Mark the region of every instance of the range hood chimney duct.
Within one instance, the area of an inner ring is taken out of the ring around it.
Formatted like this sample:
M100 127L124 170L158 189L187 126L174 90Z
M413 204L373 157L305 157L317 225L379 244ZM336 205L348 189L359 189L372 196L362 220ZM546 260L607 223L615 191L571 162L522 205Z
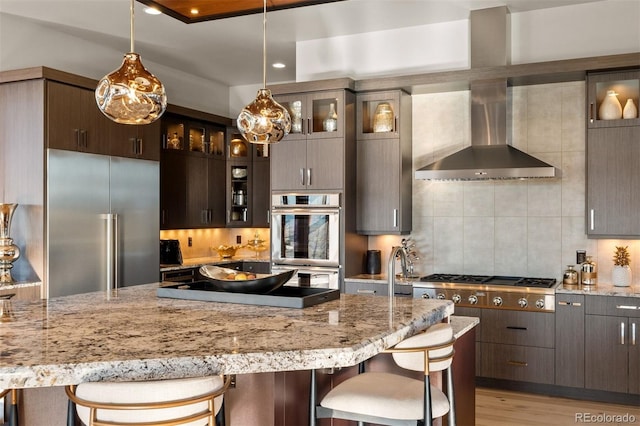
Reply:
M507 121L507 108L511 105L508 96L506 79L495 79L491 80L473 81L470 84L471 96L471 146L417 170L415 174L416 179L439 180L476 180L499 179L549 178L557 177L560 173L556 168L509 145L511 138ZM480 68L506 66L510 63L510 21L509 12L506 6L471 11L470 24L471 68Z

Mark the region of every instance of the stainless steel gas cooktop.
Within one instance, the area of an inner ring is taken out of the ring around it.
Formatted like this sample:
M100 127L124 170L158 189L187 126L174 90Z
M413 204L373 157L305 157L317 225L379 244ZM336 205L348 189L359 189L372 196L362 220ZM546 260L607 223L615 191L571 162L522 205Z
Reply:
M555 278L546 278L502 276L467 275L459 274L434 274L420 278L420 282L414 282L413 297L434 298L453 301L457 306L468 307L536 311L553 311L555 307L555 289L558 283Z

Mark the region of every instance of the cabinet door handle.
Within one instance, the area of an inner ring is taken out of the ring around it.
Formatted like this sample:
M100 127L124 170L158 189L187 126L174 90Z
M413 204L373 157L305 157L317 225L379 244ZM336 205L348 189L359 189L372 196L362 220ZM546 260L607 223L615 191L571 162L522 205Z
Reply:
M365 289L357 289L357 294L372 294L370 295L376 294L376 292L375 290Z
M311 174L312 174L312 170L311 168L307 168L307 185L310 186L312 185Z
M507 364L520 367L527 367L528 365L528 363L523 361L519 361L509 360L508 359Z
M631 324L631 345L635 346L636 344L636 323L634 322L632 323Z
M616 309L631 310L636 310L640 309L640 307L639 306L631 305L616 305Z
M398 209L393 209L393 226L394 228L398 227Z
M590 123L593 123L595 118L594 113L595 110L595 106L593 102L591 102L589 108L589 119Z
M395 117L394 118L393 132L396 134L398 133L398 118L397 116Z
M86 149L88 146L87 138L87 134L86 130L82 129L80 129L79 132L80 137L79 140L79 146Z
M304 172L304 168L300 168L300 183L303 187L305 185Z
M595 228L595 214L594 209L590 209L590 230L592 230L592 232Z
M558 304L563 306L567 306L580 307L581 305L581 303L579 302L575 302L559 301Z
M142 138L138 138L137 141L137 154L139 155L143 155L143 140Z
M312 133L311 118L308 118L307 121L307 127L306 132L307 134L311 134Z
M139 154L138 153L137 145L137 141L135 137L132 137L128 139L131 144L132 153L135 155Z
M165 224L166 223L165 218L166 220L166 211L163 209L161 213L161 218L162 224Z
M621 345L625 345L625 324L626 323L622 322L620 324L620 343Z
M513 330L517 330L526 331L527 329L527 327L513 326L506 326L507 329Z
M76 142L77 148L81 148L81 142L80 133L80 129L74 129L74 134Z
M267 210L266 213L267 220L267 224L270 224L270 210Z

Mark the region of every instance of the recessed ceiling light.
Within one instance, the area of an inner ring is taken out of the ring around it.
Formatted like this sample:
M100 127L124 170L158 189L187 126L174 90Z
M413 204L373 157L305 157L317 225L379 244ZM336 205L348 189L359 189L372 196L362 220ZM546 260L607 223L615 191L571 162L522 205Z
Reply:
M284 63L276 62L277 63L273 63L272 66L273 68L282 69L280 68L284 68L287 66Z
M148 7L144 9L144 12L151 15L158 15L162 13L162 12L155 8L149 7Z
M191 14L193 15L197 15L199 14L199 10L196 8L192 8L190 11Z

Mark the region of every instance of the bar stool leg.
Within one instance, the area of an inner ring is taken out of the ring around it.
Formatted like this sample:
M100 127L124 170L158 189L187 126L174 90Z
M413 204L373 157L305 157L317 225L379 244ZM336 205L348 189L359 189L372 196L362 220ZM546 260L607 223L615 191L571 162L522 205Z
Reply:
M67 415L67 421L66 426L76 426L76 404L72 401L69 398L68 402Z
M16 389L12 389L10 393L10 404L9 413L8 426L18 426L18 392Z
M216 425L217 426L224 426L226 425L225 414L225 405L224 398L220 409L218 412L215 417Z

